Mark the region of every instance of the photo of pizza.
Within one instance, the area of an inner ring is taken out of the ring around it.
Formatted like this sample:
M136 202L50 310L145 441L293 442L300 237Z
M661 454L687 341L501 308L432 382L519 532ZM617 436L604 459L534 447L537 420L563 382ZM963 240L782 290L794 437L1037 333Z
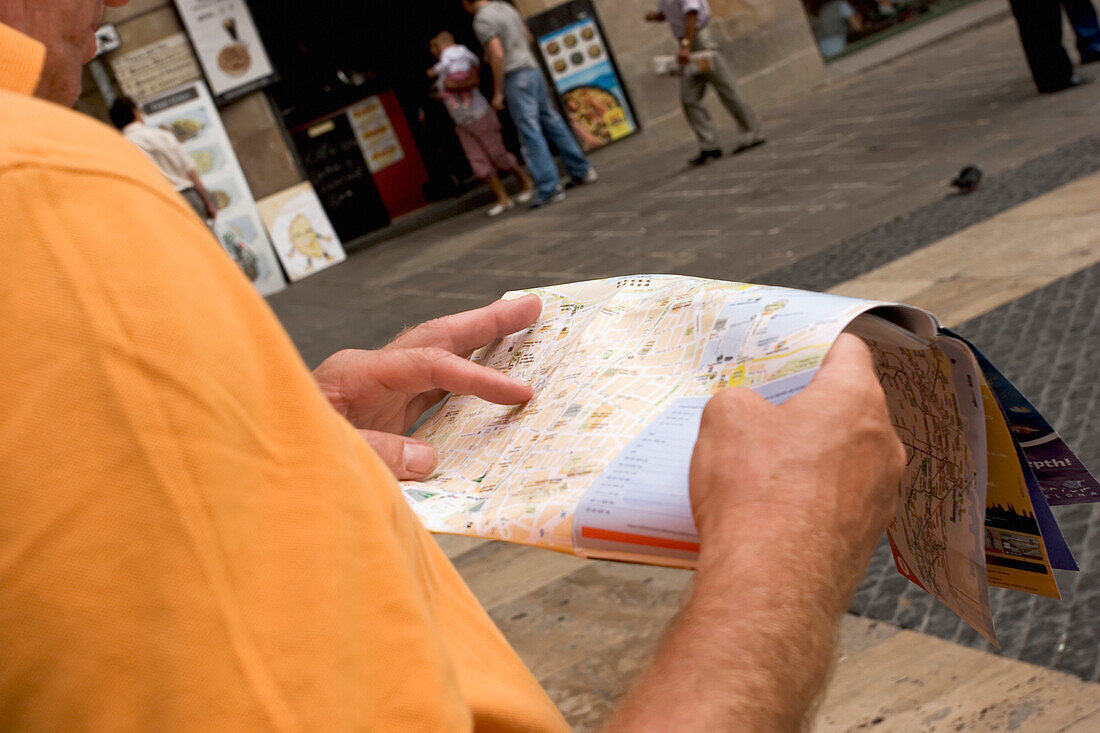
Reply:
M562 95L572 126L584 149L588 150L608 144L615 139L609 127L609 120L622 119L624 112L618 99L607 90L596 86L584 85L573 88Z

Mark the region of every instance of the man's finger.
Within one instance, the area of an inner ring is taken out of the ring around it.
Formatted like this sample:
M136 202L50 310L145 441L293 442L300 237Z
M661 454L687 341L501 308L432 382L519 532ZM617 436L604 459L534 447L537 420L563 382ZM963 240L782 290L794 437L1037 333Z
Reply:
M440 348L384 349L372 355L371 376L390 390L411 395L440 390L465 395L473 395L494 403L507 405L524 403L534 395L530 385L507 376L497 370L476 364L462 357Z
M487 306L429 321L400 335L387 345L385 349L431 347L444 349L466 358L476 349L494 340L527 328L538 318L542 308L541 301L533 294L510 300L499 300Z
M831 363L842 363L854 368L865 369L873 369L873 358L869 347L863 339L850 333L841 333L823 361L822 368L828 368Z
M425 442L391 433L367 430L358 430L360 434L399 480L414 480L424 478L431 474L437 463L437 454L434 447Z
M874 364L871 352L868 346L860 337L847 333L841 333L825 357L819 370L813 379L810 386L856 379L875 378Z

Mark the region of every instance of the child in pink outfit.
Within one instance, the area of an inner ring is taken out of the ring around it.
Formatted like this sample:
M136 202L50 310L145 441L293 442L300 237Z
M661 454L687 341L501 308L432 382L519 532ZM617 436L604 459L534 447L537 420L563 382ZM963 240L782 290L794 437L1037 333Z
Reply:
M447 84L468 85L480 63L476 55L465 46L455 43L453 36L448 32L442 32L436 37L439 61L428 72L428 76L440 80L439 89L449 107L453 105L468 110L472 101L470 88L450 89Z

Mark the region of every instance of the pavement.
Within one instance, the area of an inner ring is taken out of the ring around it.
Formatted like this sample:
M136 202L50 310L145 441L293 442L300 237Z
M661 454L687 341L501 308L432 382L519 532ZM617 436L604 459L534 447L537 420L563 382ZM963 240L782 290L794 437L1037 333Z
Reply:
M311 366L339 347L377 347L406 325L489 302L507 289L639 272L668 272L894 298L925 305L978 344L1061 430L1086 463L1100 470L1099 398L1091 357L1100 345L1100 230L1091 205L1100 194L1100 83L1042 98L1034 93L1012 22L996 20L803 97L759 110L770 137L765 147L692 170L682 164L695 148L689 138L663 152L629 156L629 140L616 145L596 184L575 190L563 204L491 220L474 211L351 253L347 262L294 285L269 300ZM846 618L836 674L818 718L817 730L1100 730L1100 626L1100 508L1094 505L1055 510L1083 571L1061 576L1062 602L996 591L993 600L1002 647L999 657L954 617L897 574L881 546ZM667 569L587 561L531 548L453 537L438 539L505 634L578 730L594 730L650 654L681 600L691 574ZM950 196L945 183L967 163L979 163L988 175L982 189L969 196Z

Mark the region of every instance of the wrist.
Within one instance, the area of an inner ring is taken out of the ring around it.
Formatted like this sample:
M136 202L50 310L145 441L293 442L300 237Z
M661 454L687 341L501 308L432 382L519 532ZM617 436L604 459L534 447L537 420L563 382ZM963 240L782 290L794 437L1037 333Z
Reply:
M866 564L862 556L855 558L849 542L838 534L826 530L810 517L793 508L771 512L753 511L744 513L742 522L735 526L728 523L722 529L712 527L703 535L696 569L695 586L707 597L721 597L721 589L736 584L742 588L783 587L797 588L796 594L813 598L818 609L827 614L839 614L846 608L850 595Z

